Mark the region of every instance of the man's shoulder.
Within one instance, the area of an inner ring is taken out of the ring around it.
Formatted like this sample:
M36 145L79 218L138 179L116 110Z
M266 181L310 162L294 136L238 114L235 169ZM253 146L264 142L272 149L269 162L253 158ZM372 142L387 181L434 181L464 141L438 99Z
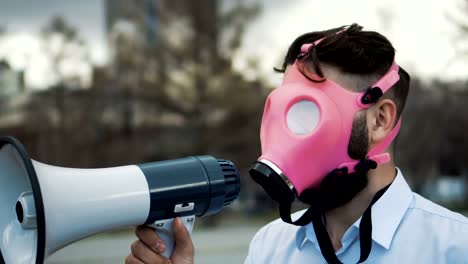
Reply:
M413 192L413 198L406 214L399 232L405 240L411 239L428 248L438 249L435 252L442 257L441 262L446 263L461 263L460 259L467 259L468 255L468 218L459 213L454 212L427 199Z
M459 213L450 210L427 199L416 193L413 193L413 201L409 207L410 213L419 214L424 217L424 219L428 221L435 220L441 220L437 222L444 222L448 224L459 226L468 230L468 218Z

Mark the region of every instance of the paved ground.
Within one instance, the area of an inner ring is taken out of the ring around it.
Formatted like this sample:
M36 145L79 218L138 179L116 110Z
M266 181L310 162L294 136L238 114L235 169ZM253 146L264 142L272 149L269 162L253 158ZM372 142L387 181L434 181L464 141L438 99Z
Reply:
M196 249L196 263L209 264L234 264L243 263L247 253L249 242L260 226L235 226L233 227L226 227L209 230L194 230L193 238ZM98 264L108 264L123 263L125 257L129 252L129 245L135 238L131 231L98 235L73 244L59 251L48 259L45 264Z

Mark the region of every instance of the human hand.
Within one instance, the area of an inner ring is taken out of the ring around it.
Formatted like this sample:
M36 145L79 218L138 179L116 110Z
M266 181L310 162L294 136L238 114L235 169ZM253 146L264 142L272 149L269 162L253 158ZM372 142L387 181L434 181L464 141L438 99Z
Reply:
M127 257L125 263L128 264L176 264L194 264L194 246L189 233L183 224L180 218L176 218L173 223L172 227L175 241L174 250L169 260L161 254L166 250L166 246L155 230L149 227L143 226L136 227L135 233L138 238L131 246L131 253Z

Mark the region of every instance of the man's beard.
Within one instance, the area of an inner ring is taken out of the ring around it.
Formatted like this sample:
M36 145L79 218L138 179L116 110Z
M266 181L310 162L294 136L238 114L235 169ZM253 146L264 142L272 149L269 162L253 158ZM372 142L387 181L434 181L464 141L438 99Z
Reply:
M331 172L322 180L321 184L317 187L304 190L302 194L297 198L301 201L307 204L311 204L315 202L319 203L323 212L342 206L351 200L361 191L366 187L368 182L367 175L367 171L358 171L351 173L337 169ZM364 159L366 156L369 148L367 122L365 112L358 113L353 123L349 146L348 149L349 156L354 159Z
M324 178L319 186L315 188L311 188L304 190L298 198L301 201L307 204L317 203L320 204L321 210L325 212L344 205L354 198L355 196L367 186L368 181L367 176L367 172L359 172L339 174L334 171Z

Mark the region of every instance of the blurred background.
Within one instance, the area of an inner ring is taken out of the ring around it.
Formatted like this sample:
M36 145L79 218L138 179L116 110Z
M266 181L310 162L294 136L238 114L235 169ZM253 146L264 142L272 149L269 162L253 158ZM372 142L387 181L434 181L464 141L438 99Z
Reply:
M431 1L423 0L346 1L214 0L91 0L73 1L51 0L0 1L0 135L11 135L21 139L34 159L58 166L93 168L140 163L203 154L207 154L233 160L242 171L242 190L240 200L220 214L198 220L194 233L198 263L242 263L246 255L249 241L260 226L277 217L276 206L248 176L247 170L260 154L259 130L264 101L268 93L281 82L282 74L275 74L272 69L280 64L290 43L298 36L306 32L332 28L357 22L369 30L375 30L387 36L396 48L398 63L411 73L413 80L396 149L397 162L414 191L453 210L468 213L468 0ZM46 263L122 263L134 238L130 229L95 236L74 244L55 254Z

